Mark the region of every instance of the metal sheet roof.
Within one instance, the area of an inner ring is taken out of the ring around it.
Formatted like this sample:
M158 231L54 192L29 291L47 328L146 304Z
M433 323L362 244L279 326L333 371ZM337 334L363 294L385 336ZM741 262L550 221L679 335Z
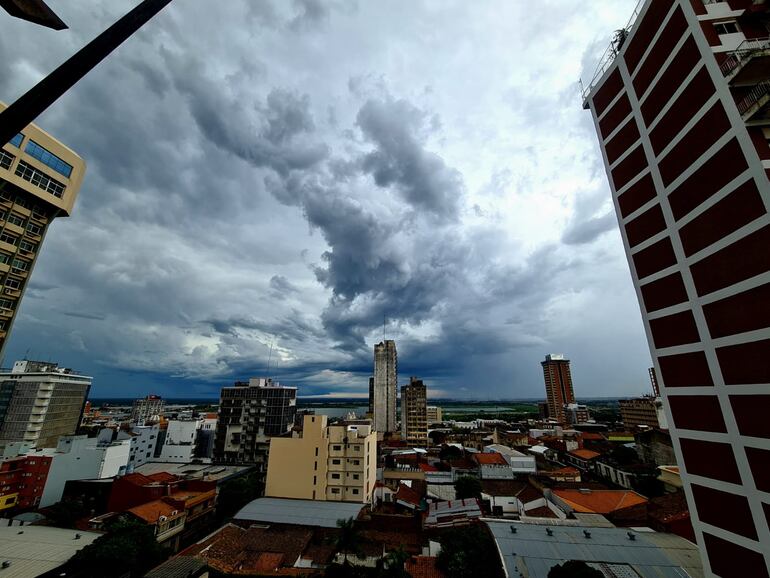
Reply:
M2 578L26 578L39 575L54 569L66 562L78 551L102 535L98 533L39 526L1 526L0 531L0 562L9 561L11 566L2 570ZM77 534L81 535L79 539L75 539Z
M236 514L235 519L318 527L335 528L338 519L357 518L364 505L359 503L304 500L274 498L265 497L254 500L248 504Z
M642 578L681 578L688 575L694 578L700 578L704 576L699 553L695 545L675 535L650 532L638 532L623 528L613 528L552 525L550 537L542 525L487 521L502 554L509 575L531 578L547 578L551 567L569 560L626 565L631 568ZM635 540L629 540L628 531L634 532ZM590 538L585 537L584 530L590 532ZM512 524L516 529L515 535L511 530ZM688 574L682 574L683 568Z

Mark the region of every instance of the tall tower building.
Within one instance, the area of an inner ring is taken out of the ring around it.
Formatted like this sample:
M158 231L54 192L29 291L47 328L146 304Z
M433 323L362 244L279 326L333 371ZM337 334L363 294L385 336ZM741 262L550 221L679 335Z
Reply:
M13 442L27 442L38 448L55 448L61 436L74 435L79 425L92 380L91 377L80 375L69 369L59 367L54 363L31 361L16 361L10 373L0 373L0 447Z
M617 36L583 95L584 107L591 110L600 143L620 229L650 348L696 536L704 557L706 576L770 576L770 421L766 418L770 399L770 184L767 177L770 170L770 41L767 34L770 9L767 0L644 0L624 32Z
M397 376L397 356L395 340L386 340L374 346L374 356L373 409L373 423L375 431L382 433L391 433L397 431L396 418Z
M255 471L264 483L267 466L270 438L274 436L284 436L290 433L295 420L297 387L285 387L267 378L253 378L246 382L237 382L232 386L222 388L221 392L218 421L214 444L213 458L216 463L255 465Z
M427 391L423 381L411 376L409 385L401 386L401 415L402 439L412 445L427 445Z
M57 217L70 215L85 173L85 163L79 156L32 123L0 148L0 358L12 327L16 314L49 225ZM6 104L0 103L0 112L6 108Z
M564 406L575 403L570 367L570 361L561 354L549 354L541 364L543 369L549 417L560 422L566 422L566 415Z

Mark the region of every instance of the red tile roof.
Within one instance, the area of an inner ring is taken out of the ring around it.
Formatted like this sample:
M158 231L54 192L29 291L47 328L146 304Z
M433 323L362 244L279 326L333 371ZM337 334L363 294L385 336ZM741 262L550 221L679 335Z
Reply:
M420 463L418 464L421 470L425 472L439 472L438 468L430 464L426 463Z
M548 476L560 476L579 475L580 471L576 468L570 466L566 466L558 469L547 471L541 471L540 474Z
M151 474L146 477L151 480L157 482L172 482L181 479L176 476L167 472L156 472L158 473Z
M628 490L591 490L569 489L554 489L553 494L569 505L574 511L582 513L590 513L607 514L630 507L647 503L648 499L635 492Z
M405 564L405 570L413 578L445 578L446 575L436 566L436 558L424 556L417 556L409 559Z
M607 439L602 435L598 433L592 432L584 432L580 434L582 435L581 436L584 441L586 440L599 441Z
M159 520L160 516L173 517L181 516L184 512L161 500L155 500L127 510L128 511L150 524L156 524ZM176 515L171 513L176 511Z
M479 465L500 465L504 466L508 465L504 457L500 454L496 452L491 453L479 453L472 455Z
M597 457L601 455L600 453L591 450L585 449L576 449L568 453L577 457L585 460L589 460Z
M421 497L419 493L413 489L406 485L402 483L400 484L397 492L395 498L398 502L398 500L411 504L415 506L419 506L421 502Z

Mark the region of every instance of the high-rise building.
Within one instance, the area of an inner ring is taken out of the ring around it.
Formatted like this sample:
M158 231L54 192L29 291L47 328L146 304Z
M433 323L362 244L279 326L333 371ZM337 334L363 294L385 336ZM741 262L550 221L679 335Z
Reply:
M574 403L564 404L563 409L566 421L566 424L571 425L584 424L590 421L590 413L587 406Z
M401 386L401 420L402 440L412 445L427 445L427 390L423 381L411 376L409 385Z
M397 431L396 413L397 395L397 356L395 340L386 340L374 346L374 379L372 388L373 392L373 425L376 432L383 433L391 433Z
M326 416L305 415L300 437L284 438L273 438L270 442L270 451L265 494L274 497L328 501L347 501L365 503L370 502L376 479L377 449L377 436L370 425L345 423L328 425Z
M584 93L584 107L590 109L597 131L622 237L645 328L698 544L703 553L706 576L751 576L761 578L770 576L770 420L766 419L770 398L770 229L770 145L770 84L768 26L770 6L766 0L646 0L637 8L635 19L617 37Z
M164 411L164 401L161 396L155 395L149 395L144 398L134 400L131 415L131 422L137 425L142 426L151 423L158 422Z
M80 423L83 410L91 384L92 378L61 367L54 363L22 360L15 362L10 372L0 373L0 447L12 442L27 442L38 448L56 447L60 436L74 435Z
M570 367L570 361L561 354L549 354L541 364L543 369L549 417L560 422L566 422L566 416L564 406L575 403Z
M648 369L651 385L653 392L653 396L660 399L660 391L657 378L657 376L654 366Z
M654 428L660 427L658 419L658 412L656 404L656 398L647 396L638 398L626 399L619 400L619 407L622 420L626 428L633 431L641 427Z
M4 347L49 225L57 217L70 215L85 173L85 163L78 155L32 123L0 149L0 293L0 357ZM0 112L6 108L5 103L0 103Z
M369 377L369 386L368 409L368 413L370 417L373 413L374 393L374 377Z
M213 460L218 463L254 465L256 473L264 480L271 437L288 435L293 426L296 409L296 400L297 388L283 386L269 378L253 378L246 382L237 382L232 386L222 388L216 434L214 444Z

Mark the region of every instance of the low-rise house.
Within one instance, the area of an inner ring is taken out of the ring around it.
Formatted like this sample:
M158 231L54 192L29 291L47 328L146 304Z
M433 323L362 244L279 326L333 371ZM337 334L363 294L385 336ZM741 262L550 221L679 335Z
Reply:
M180 547L180 535L184 528L186 513L184 509L178 509L178 507L163 500L155 500L126 510L127 513L148 525L152 527L157 542L175 552Z
M514 474L510 466L504 456L496 452L489 453L477 453L472 455L472 459L477 465L480 478L491 480L510 479L514 479Z
M595 461L602 455L599 453L591 450L583 449L577 449L564 454L564 460L582 471L593 471Z
M552 470L541 470L538 475L546 477L557 482L581 482L581 474L579 469L569 466L564 467Z
M594 470L597 475L614 484L627 489L636 489L645 478L654 478L656 473L655 470L643 464L639 464L635 463L622 465L612 460L605 457L601 457L594 462Z
M634 491L624 490L563 489L556 488L544 491L546 497L568 515L575 512L601 514L615 524L627 526L643 524L646 520L648 499Z
M509 447L499 444L492 444L485 447L483 451L486 453L497 453L503 456L506 460L511 469L514 474L531 475L537 473L536 460L534 456L525 454Z
M433 529L468 525L477 521L482 516L482 512L478 499L472 498L443 502L445 501L436 502L429 504L427 513L424 522L424 527Z
M663 483L664 489L667 493L674 493L682 490L683 484L681 478L679 466L671 465L669 466L658 466L659 475L658 476L658 480Z

